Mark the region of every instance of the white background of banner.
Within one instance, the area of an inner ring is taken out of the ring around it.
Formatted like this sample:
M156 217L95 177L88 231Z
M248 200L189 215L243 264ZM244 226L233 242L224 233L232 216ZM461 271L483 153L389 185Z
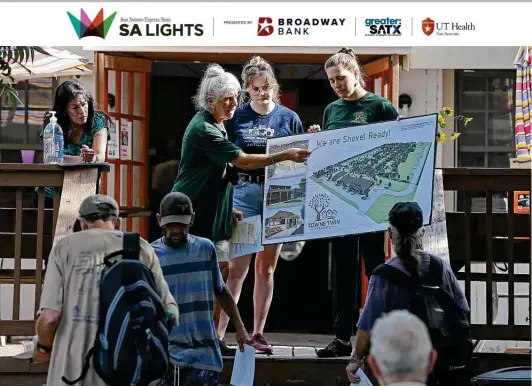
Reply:
M260 3L103 3L2 3L4 16L0 28L3 43L8 45L111 46L330 46L495 46L525 45L530 43L530 33L528 20L517 16L532 14L532 3L380 3ZM120 19L129 17L148 18L170 18L172 23L203 23L204 36L181 37L145 36L124 37L119 35ZM80 9L84 9L92 21L103 6L105 18L117 10L117 15L105 40L94 36L78 39L66 11L79 17ZM310 27L308 36L278 36L275 20L279 18L341 18L346 20L342 27ZM424 36L420 23L428 17L439 23L474 23L475 31L461 31L459 36ZM366 36L365 18L398 18L402 19L401 36ZM277 32L269 36L257 36L258 17L272 17ZM229 25L224 22L237 20L251 22L245 25Z

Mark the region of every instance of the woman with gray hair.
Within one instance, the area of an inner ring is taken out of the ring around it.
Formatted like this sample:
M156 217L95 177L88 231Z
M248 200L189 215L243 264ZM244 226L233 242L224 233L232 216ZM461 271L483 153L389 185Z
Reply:
M429 283L428 285L439 287L447 293L451 300L445 304L452 303L452 307L444 310L445 316L463 316L467 324L465 316L470 311L464 294L449 264L438 257L425 252L422 248L423 228L423 213L419 205L414 202L401 202L394 205L389 214L389 231L395 256L374 270L370 278L366 302L357 325L358 328L351 360L347 368L347 375L351 382L358 382L358 378L355 374L359 367L363 364L370 349L370 332L374 326L376 320L384 313L394 310L401 310L410 309L413 301L419 292L419 283ZM452 384L459 386L465 385L459 382L459 376L465 377L468 383L467 372L461 374L454 374L455 380ZM455 352L456 359L467 353ZM444 318L446 324L449 319ZM406 282L408 286L402 284Z
M218 259L224 280L227 280L230 249L230 240L235 222L243 216L241 212L233 209L233 187L230 169L232 165L242 170L249 170L262 168L283 161L305 162L310 155L310 150L293 147L274 154L247 154L229 140L223 122L232 118L235 112L241 87L236 77L217 64L211 64L207 68L199 86L197 94L193 99L198 111L188 125L183 138L182 151L178 174L172 191L181 192L189 196L196 211L194 222L190 230L192 234L209 239L215 244Z

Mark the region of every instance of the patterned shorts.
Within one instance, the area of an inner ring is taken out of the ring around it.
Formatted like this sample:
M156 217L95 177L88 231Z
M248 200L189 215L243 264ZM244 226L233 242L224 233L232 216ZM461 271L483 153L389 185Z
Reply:
M204 370L188 367L181 368L172 365L166 374L157 385L158 386L209 386L219 386L219 373L211 370Z

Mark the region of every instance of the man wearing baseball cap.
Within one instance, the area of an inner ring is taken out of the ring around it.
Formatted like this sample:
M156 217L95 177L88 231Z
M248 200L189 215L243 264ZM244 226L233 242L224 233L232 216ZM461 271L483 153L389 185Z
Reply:
M213 318L213 303L215 297L234 323L239 346L243 351L243 344L250 342L233 297L224 284L218 264L215 247L212 241L187 233L194 220L193 204L187 195L177 192L171 192L163 198L157 218L162 230L163 236L151 244L159 258L164 275L171 292L175 298L180 309L180 325L173 328L169 338L170 345L169 350L173 366L159 385L164 386L174 385L175 379L180 379L183 384L192 385L218 385L219 374L222 370L223 363Z
M37 336L35 342L34 359L39 362L50 362L46 385L61 385L63 375L68 379L76 379L84 364L86 355L93 346L98 327L99 315L99 289L104 257L123 248L123 234L120 230L119 207L116 201L110 196L97 194L84 199L79 208L79 224L82 231L67 235L54 244L50 253L40 304L40 309L36 325ZM155 284L167 312L174 316L174 324L177 320L178 314L177 305L169 290L156 255L147 241L140 239L140 261L151 269ZM77 385L82 386L106 386L95 371L94 366L90 366L88 373Z

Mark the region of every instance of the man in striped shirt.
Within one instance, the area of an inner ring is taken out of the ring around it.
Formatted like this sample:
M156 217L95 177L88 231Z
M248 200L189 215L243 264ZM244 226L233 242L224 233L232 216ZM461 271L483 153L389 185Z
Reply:
M225 286L219 268L214 245L210 240L189 234L188 231L194 219L194 214L191 201L184 193L173 192L166 195L161 202L157 219L163 231L163 236L151 244L159 259L163 274L176 301L180 312L179 325L172 329L169 339L170 358L173 366L158 385L164 386L184 384L189 385L218 385L219 374L222 370L223 364L213 318L213 303L215 295L224 311L230 316L236 329L237 341L242 351L244 343L251 344L232 295Z

